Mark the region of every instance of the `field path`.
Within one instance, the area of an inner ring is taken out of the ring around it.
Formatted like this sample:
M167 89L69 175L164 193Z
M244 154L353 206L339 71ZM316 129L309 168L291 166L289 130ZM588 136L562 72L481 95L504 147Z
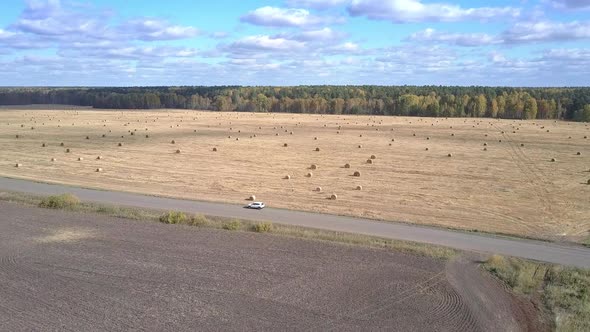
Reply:
M530 302L524 301L513 296L507 288L499 281L495 279L488 273L482 272L480 268L481 256L470 254L462 254L448 262L446 268L446 278L456 291L461 299L454 302L467 306L472 311L470 316L478 327L483 330L496 331L540 331L549 330L545 323L539 319L535 312L534 305Z
M72 193L85 201L166 210L175 210L224 217L252 220L266 220L278 223L326 230L361 234L399 240L411 241L445 246L463 250L500 254L577 267L590 268L590 249L578 245L560 244L531 240L499 237L421 226L390 222L379 222L367 219L269 208L259 211L248 210L239 205L183 200L120 192L95 190L0 177L0 190L14 191L46 195L65 193Z

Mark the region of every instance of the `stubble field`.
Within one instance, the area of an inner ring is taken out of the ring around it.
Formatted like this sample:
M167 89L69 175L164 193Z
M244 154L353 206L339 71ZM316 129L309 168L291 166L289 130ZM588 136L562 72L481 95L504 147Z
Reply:
M191 199L243 203L252 195L274 207L329 213L553 239L581 240L588 236L590 228L590 128L588 124L548 121L382 117L361 116L201 112L180 110L160 111L2 109L0 116L0 175L97 188L120 190Z

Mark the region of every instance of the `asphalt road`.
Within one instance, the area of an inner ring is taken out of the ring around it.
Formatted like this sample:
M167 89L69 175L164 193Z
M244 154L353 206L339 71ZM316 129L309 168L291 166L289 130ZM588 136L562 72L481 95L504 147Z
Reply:
M173 210L217 216L253 220L267 220L277 223L335 231L354 233L393 239L440 245L457 249L506 255L577 267L590 268L590 248L575 245L559 244L531 240L497 237L443 229L388 222L379 222L365 219L270 208L259 211L245 209L240 205L193 201L158 197L129 193L86 189L67 186L41 183L31 181L5 178L0 177L0 190L14 191L46 195L65 193L73 193L84 201L166 210Z

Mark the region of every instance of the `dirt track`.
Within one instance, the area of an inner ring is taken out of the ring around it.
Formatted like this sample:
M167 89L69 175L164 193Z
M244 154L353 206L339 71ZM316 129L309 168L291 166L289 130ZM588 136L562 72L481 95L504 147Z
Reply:
M0 202L0 330L16 331L29 330L175 330L326 330L391 329L407 331L425 331L488 330L491 323L501 330L516 330L515 323L534 319L528 316L490 321L488 314L449 282L456 275L441 261L397 253L256 234L209 230L75 214L26 207ZM492 290L488 305L497 303L499 313L516 303L493 279L480 278L485 287Z

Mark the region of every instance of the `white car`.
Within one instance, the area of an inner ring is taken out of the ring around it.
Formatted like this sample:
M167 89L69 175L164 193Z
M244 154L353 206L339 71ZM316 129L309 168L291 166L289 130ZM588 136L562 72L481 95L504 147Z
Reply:
M255 209L259 209L259 210L264 208L265 207L265 203L261 202L252 202L247 205L246 208Z

